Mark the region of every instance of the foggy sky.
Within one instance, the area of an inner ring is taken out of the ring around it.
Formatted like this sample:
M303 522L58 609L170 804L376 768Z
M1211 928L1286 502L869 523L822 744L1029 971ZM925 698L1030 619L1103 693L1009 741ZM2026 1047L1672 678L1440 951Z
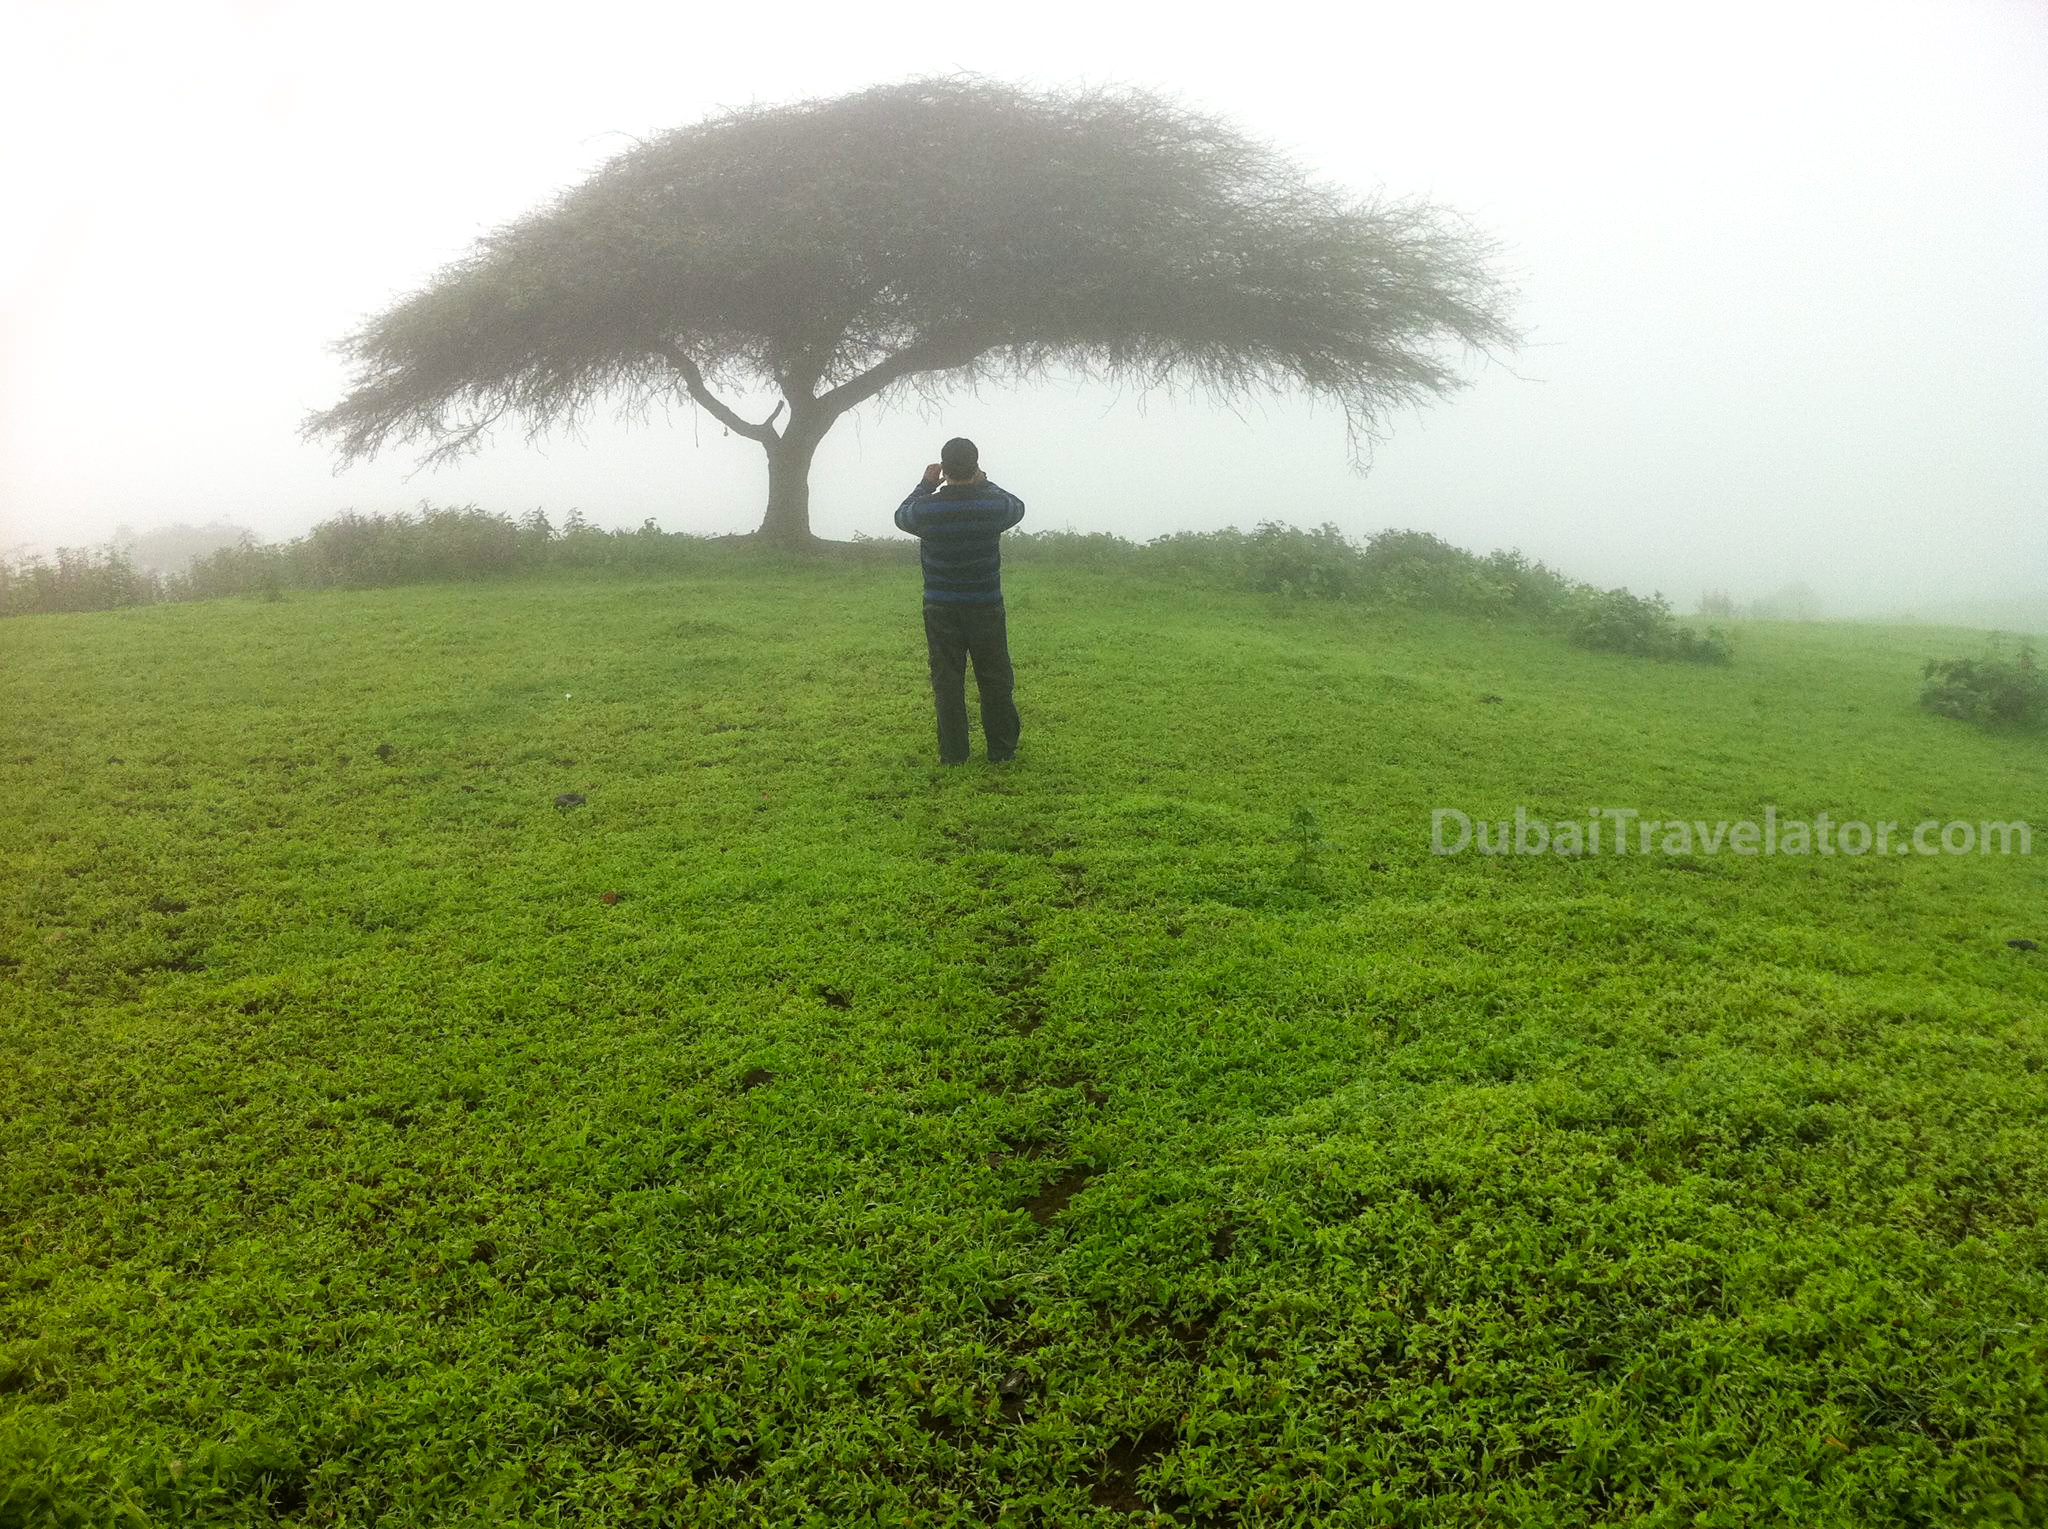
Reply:
M1158 88L1233 119L1354 189L1426 194L1459 208L1504 241L1530 345L1442 405L1394 417L1367 476L1349 471L1339 412L1284 398L1239 408L1057 384L956 396L935 413L865 407L827 437L813 476L814 530L890 535L890 512L946 435L975 437L992 477L1027 500L1027 528L1111 529L1132 538L1266 520L1425 529L1477 550L1514 545L1576 576L1667 593L1684 610L1708 587L1750 596L1803 579L1836 611L2048 591L2048 7L2028 0L1742 5L1358 5L1334 28L1263 8L1215 30L1091 6L706 9L671 5L103 4L16 0L10 22L16 76L0 109L9 208L0 261L0 550L102 541L117 527L227 518L284 538L335 512L467 503L706 533L753 529L766 493L762 451L690 409L527 445L516 426L461 466L420 471L404 449L336 476L328 450L298 441L301 419L347 391L334 340L643 135L745 102L775 103L960 68L1031 86L1115 82Z

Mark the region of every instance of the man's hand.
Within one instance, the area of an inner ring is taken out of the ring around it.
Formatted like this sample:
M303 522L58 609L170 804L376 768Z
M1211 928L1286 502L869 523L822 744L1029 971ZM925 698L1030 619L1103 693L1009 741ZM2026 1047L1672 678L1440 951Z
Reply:
M936 462L927 465L924 471L922 482L927 486L937 486L941 481L943 469L941 464Z
M970 482L975 485L979 485L986 484L988 480L985 470L978 469L975 476Z

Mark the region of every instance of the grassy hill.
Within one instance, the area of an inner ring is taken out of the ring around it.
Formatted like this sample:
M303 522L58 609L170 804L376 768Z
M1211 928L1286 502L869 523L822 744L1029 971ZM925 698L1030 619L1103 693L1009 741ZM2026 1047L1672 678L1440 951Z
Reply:
M1010 574L1024 752L1015 765L936 769L912 570L850 566L629 582L567 580L170 606L0 624L0 1524L1931 1524L2048 1523L2048 949L2048 868L2033 856L1432 855L1431 811L1580 820L1595 806L1666 818L2026 819L2048 831L2043 750L1918 711L1919 661L1978 641L1919 628L1745 626L1726 668L1584 652L1513 625L1190 591L1043 566ZM1298 811L1323 848L1298 868Z

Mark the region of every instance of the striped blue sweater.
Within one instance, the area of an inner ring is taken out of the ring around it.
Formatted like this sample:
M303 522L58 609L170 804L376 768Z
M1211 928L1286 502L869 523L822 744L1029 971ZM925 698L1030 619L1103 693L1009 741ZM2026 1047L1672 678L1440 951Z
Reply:
M895 525L919 539L926 604L1001 604L999 534L1021 522L1024 512L1024 501L987 481L981 483L930 485L920 482L895 512Z

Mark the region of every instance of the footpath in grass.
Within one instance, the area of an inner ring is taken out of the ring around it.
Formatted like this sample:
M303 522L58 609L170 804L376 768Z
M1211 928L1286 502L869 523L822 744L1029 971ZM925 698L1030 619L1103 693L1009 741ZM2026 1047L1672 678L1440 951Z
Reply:
M2042 747L1920 713L1918 667L1956 634L1750 625L1726 668L1588 654L1513 626L1188 591L1041 566L1009 579L1025 747L1014 765L936 768L912 570L849 567L296 596L0 623L0 1524L1431 1524L1941 1525L2048 1522L2048 948L2048 807ZM1649 817L2030 820L2033 856L1432 856L1430 811L1506 816L1623 807Z

